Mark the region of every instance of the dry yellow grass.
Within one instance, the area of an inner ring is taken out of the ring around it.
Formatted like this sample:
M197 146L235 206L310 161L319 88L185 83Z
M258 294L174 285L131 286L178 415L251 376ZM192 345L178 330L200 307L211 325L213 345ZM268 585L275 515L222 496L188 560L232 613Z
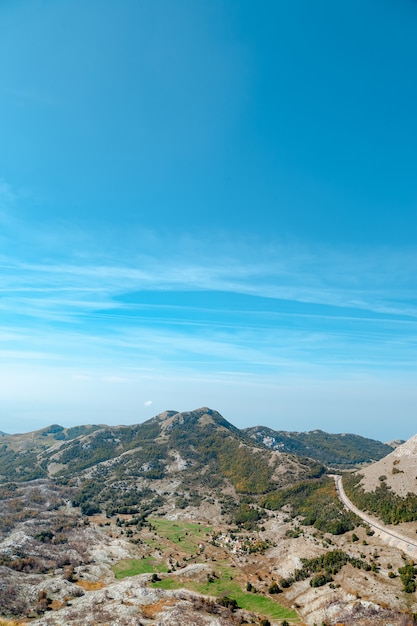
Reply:
M144 616L151 619L155 619L155 618L165 607L172 606L177 602L175 599L164 599L154 604L150 604L142 607L143 612Z
M49 609L52 610L58 610L64 607L65 605L65 603L58 600L53 600L49 606Z
M105 587L105 583L98 581L95 582L83 580L79 580L76 584L81 587L86 591L96 591L101 589ZM1 622L0 625L1 626Z
M24 621L19 621L13 620L15 619L9 620L4 618L0 618L0 626L23 626L28 624L28 622Z

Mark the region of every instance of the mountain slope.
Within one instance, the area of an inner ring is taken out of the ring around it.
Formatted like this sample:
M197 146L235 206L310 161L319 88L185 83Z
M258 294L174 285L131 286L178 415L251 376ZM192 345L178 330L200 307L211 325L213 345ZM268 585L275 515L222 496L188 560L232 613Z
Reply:
M61 442L69 441L93 432L103 427L95 425L84 425L68 428L55 424L45 428L27 433L9 435L3 433L0 444L0 481L13 480L29 480L47 476L47 471L41 461L41 453L61 446Z
M346 494L360 510L372 513L378 517L386 524L399 524L417 520L417 435L392 451L393 452L383 459L354 474L344 476L343 483Z
M408 493L412 493L417 494L417 434L397 448L387 456L366 468L360 471L360 475L362 476L361 485L366 491L372 491L379 487L382 482L397 495L401 497L406 497Z

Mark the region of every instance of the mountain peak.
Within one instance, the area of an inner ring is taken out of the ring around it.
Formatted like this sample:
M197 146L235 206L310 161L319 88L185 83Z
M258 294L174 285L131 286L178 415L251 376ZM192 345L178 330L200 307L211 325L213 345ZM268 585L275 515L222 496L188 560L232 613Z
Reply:
M158 415L153 419L157 421L161 427L161 434L166 435L172 431L175 427L202 427L211 424L225 428L228 430L237 431L236 427L231 424L216 411L207 407L201 407L191 411L180 412L174 411L166 411Z

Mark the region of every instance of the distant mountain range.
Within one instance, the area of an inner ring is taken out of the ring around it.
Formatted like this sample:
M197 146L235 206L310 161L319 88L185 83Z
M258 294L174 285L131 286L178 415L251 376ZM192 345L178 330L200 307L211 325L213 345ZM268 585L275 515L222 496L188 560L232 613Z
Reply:
M244 429L245 433L253 439L271 449L289 453L311 457L327 465L334 466L351 466L373 462L382 458L391 452L395 446L353 434L331 434L318 430L307 432L298 432L276 431L262 425Z

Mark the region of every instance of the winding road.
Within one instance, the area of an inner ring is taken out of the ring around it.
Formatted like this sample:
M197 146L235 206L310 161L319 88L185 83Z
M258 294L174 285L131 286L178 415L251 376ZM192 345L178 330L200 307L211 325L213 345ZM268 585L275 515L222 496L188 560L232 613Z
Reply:
M383 524L357 508L347 497L342 484L342 476L338 475L334 475L334 477L337 493L340 500L347 509L353 512L370 526L374 530L375 534L392 547L394 547L402 551L417 560L417 540L415 541L404 535Z

